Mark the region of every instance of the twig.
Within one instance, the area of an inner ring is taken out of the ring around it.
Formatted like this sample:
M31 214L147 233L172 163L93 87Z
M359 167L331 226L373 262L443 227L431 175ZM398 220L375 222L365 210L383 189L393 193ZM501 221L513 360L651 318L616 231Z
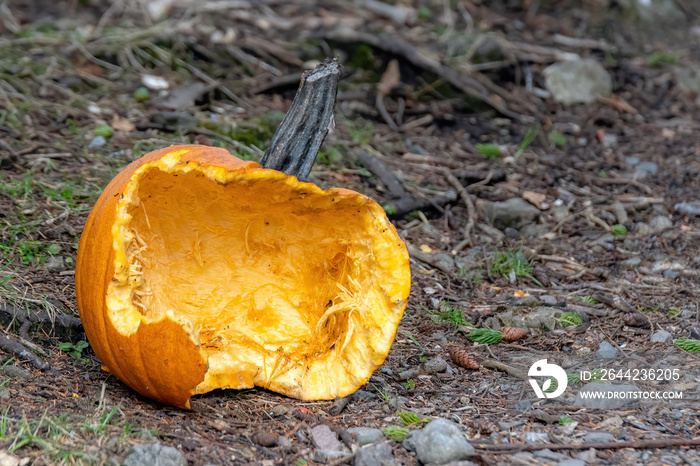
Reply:
M518 369L493 359L486 359L481 362L482 366L487 368L499 370L507 373L517 378L525 380L529 379L526 373Z
M474 205L467 191L458 179L454 176L450 170L446 168L442 170L444 175L450 183L457 191L465 204L467 208L468 219L464 229L464 241L468 241L468 243L461 247L465 247L468 245L473 245L473 242L471 238L471 233L475 223L475 210Z
M577 444L570 443L516 444L471 444L477 449L490 451L494 453L506 453L516 451L529 451L549 449L552 450L577 450L598 449L602 450L606 449L639 448L648 449L700 445L700 438L692 439L685 439L670 438L666 439L647 439L634 441L585 443Z
M392 197L399 198L403 198L409 196L394 174L386 167L382 161L365 151L365 150L360 149L355 152L367 169L376 176Z

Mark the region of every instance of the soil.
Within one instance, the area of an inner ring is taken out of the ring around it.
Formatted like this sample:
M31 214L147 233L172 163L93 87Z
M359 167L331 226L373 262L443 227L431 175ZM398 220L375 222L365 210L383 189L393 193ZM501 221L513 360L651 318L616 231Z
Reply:
M700 92L680 77L700 72L700 21L690 2L674 2L685 18L652 33L627 11L584 2L462 2L445 13L441 2L419 2L417 19L402 24L370 9L330 1L282 3L194 6L176 1L160 20L149 18L143 2L18 2L3 3L0 15L0 301L1 328L0 337L28 346L49 368L39 371L26 356L0 351L0 449L29 464L122 463L135 444L159 441L180 450L190 464L317 464L319 459L309 429L323 422L341 434L353 427L403 426L398 412L411 411L421 418L445 418L459 424L476 451L476 464L554 464L592 448L596 464L699 464L700 353L684 350L673 340L700 337L700 219L677 205L700 200ZM219 391L192 398L190 411L164 406L141 397L101 367L79 326L59 323L61 314L77 317L73 269L81 228L102 187L124 166L145 152L176 143L216 144L257 160L295 93L301 71L327 56L338 56L344 65L334 127L309 178L323 188L341 186L359 191L390 207L401 197L432 201L405 214L387 209L410 249L413 281L409 303L386 362L356 395L333 402L301 402L263 390ZM541 358L574 374L604 368L643 390L683 392L681 399L643 399L614 410L576 405L581 382L572 379L562 397L539 399L524 374ZM548 95L542 71L565 52L597 59L612 75L613 95L588 104L562 105ZM500 329L511 325L528 329L518 341L481 344L468 339L472 327ZM494 222L493 203L524 198L535 212L530 220ZM419 464L416 454L392 440L396 464ZM679 374L670 380L643 380L633 374L650 368ZM629 448L598 444L586 434L607 431ZM51 318L22 326L16 308L32 315L45 310ZM449 352L467 350L478 369L462 368ZM168 90L143 90L145 74L167 82ZM438 356L447 361L449 369L431 373L424 365ZM598 356L603 342L617 353L610 360ZM547 440L526 443L527 432L547 434ZM497 145L500 154L489 158L480 144ZM575 325L563 326L561 313L576 313ZM385 72L392 58L398 61L400 77ZM651 341L661 330L671 333L666 342ZM379 82L391 84L389 91L376 95ZM498 268L507 261L525 266L521 269ZM467 76L478 82L465 92ZM248 152L234 141L260 148ZM543 447L565 457L542 455Z

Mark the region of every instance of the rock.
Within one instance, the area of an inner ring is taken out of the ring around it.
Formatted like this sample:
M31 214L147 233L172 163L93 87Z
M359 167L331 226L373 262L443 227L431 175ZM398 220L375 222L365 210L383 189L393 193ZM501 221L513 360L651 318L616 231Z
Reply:
M529 295L519 299L514 303L519 306L534 307L538 307L542 305L542 302L536 297L532 295Z
M316 449L314 456L315 461L321 463L326 463L343 458L350 454L344 451L334 450Z
M521 435L522 440L526 443L530 444L541 443L549 443L549 437L547 433L530 432L526 432Z
M639 400L638 395L632 392L641 392L639 388L631 384L615 385L607 383L599 383L591 382L582 387L579 391L574 402L574 406L582 406L590 408L613 410L622 408Z
M92 139L88 145L88 149L94 149L102 147L106 144L107 141L106 141L105 137L101 136L97 136Z
M641 257L639 256L635 256L621 262L621 266L626 269L637 269L640 265L642 261Z
M591 103L595 101L597 96L609 97L612 92L612 79L609 73L595 59L582 59L580 60L559 62L547 67L543 72L547 89L551 92L556 101L568 105L579 103Z
M552 460L559 460L559 461L563 460L568 459L567 455L561 453L555 452L549 449L542 449L544 450L535 451L533 456L537 457Z
M646 178L652 176L656 176L659 169L658 165L654 162L647 161L643 161L638 163L635 167L634 171L637 178Z
M606 443L613 442L616 440L614 435L606 432L590 432L585 435L584 439L586 443Z
M354 462L354 466L393 466L397 463L394 461L391 444L388 441L374 445L370 445L360 448L357 452Z
M177 449L171 446L165 446L159 442L147 444L139 444L134 446L124 462L124 466L187 466L188 462L184 455Z
M0 451L0 466L23 466L29 463L30 459L20 459L20 458L5 452Z
M402 446L408 451L412 452L416 450L416 448L414 434L414 433L418 431L412 431L409 435L404 438L402 442Z
M528 400L522 400L516 403L515 403L514 407L516 410L523 411L528 411L532 410L532 405L530 401Z
M597 460L597 456L596 451L593 447L589 449L584 451L579 452L575 455L577 459L583 460L584 462L589 463L595 463Z
M568 459L566 460L560 461L557 466L585 466L586 463L582 460L576 459Z
M700 216L700 201L693 201L691 202L685 202L677 204L674 207L675 212L680 215L695 216Z
M283 435L279 435L277 440L277 444L284 449L288 449L292 448L292 443L288 438Z
M330 429L328 425L321 424L312 428L310 432L313 443L318 449L323 450L339 451L342 450L343 446L337 438L336 434Z
M672 335L669 331L661 330L654 333L651 338L651 342L654 343L665 343L669 341L672 337Z
M423 463L429 463L439 465L468 458L475 455L475 450L455 423L445 419L438 418L427 424L424 428L413 433L417 457Z
M677 26L687 20L686 16L678 6L674 0L623 0L619 2L628 12L638 17L644 22L657 27L672 25Z
M542 295L541 297L540 295L540 300L544 305L549 306L555 306L558 304L558 300L556 297L549 295Z
M376 394L365 390L359 389L358 388L351 396L352 399L357 401L370 400L377 398Z
M6 366L2 369L3 374L11 378L16 378L29 379L33 378L30 372L18 366L10 364Z
M652 233L657 233L662 231L673 227L673 223L671 219L665 216L656 216L649 222L649 226Z
M359 446L363 446L367 444L374 443L384 439L384 435L380 429L368 427L354 427L347 430L355 439Z
M512 198L503 202L495 202L483 201L476 203L484 214L490 221L493 226L501 230L504 230L509 227L518 230L527 225L534 223L539 217L540 211L530 203L521 198Z
M11 398L11 394L9 390L5 387L0 387L0 400L8 400Z
M610 359L614 359L616 356L618 350L606 341L600 343L598 351L595 353L598 358Z

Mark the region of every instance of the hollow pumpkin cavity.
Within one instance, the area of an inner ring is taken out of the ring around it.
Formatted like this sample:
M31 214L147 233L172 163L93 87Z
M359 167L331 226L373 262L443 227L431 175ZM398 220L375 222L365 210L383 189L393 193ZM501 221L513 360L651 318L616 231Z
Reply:
M117 266L107 299L111 322L123 335L134 331L139 322L171 318L185 327L209 365L203 381L192 392L203 393L216 388L241 388L261 386L305 399L325 399L347 395L363 384L387 354L407 297L398 284L405 283L405 256L396 257L395 236L384 235L391 224L375 215L376 204L363 197L322 190L282 174L271 176L260 169L261 176L205 169L194 164L160 162L141 166L124 190L113 231Z

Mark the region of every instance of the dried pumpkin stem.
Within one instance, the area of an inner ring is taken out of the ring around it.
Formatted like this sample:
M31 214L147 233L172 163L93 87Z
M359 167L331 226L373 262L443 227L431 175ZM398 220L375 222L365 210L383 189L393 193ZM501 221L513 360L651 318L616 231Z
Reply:
M263 167L277 170L304 180L308 177L317 155L332 122L338 82L340 75L340 65L336 59L328 59L313 70L303 73L297 94L288 112L273 136L270 144L261 161Z

